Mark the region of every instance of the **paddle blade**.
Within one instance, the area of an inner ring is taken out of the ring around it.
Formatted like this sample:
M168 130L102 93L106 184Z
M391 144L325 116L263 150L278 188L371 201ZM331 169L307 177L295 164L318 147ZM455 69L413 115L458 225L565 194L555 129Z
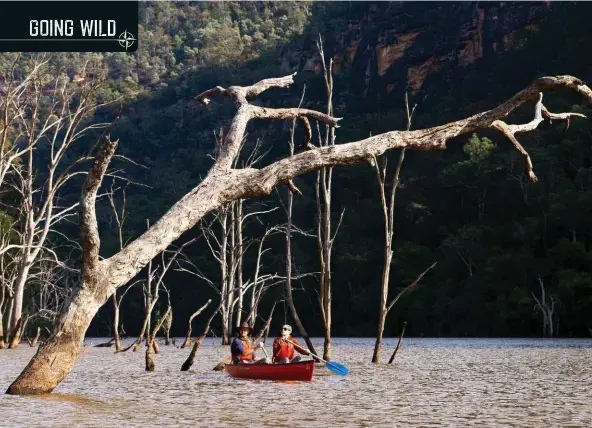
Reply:
M328 369L332 372L336 374L341 376L345 376L349 373L349 369L345 366L337 362L331 361L327 361L326 364L326 368Z

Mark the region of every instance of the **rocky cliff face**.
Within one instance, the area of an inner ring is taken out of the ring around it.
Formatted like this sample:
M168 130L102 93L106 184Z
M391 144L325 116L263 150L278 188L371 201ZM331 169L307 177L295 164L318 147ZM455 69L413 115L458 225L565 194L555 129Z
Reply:
M454 70L468 66L483 58L494 56L503 51L519 49L530 32L537 31L552 7L549 2L533 3L474 2L468 3L368 3L358 19L352 19L343 30L327 43L332 45L334 70L348 80L348 96L361 97L369 101L390 95L393 91L420 94L427 89L426 80L437 71L445 76ZM300 64L303 70L317 73L321 72L319 57L310 52Z

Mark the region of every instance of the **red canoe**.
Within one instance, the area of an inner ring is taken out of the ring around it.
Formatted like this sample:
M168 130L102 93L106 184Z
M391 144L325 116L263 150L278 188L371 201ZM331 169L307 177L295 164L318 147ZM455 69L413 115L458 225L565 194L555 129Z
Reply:
M314 373L315 362L314 360L287 364L232 364L224 366L227 372L231 377L239 378L267 380L288 381L311 381Z

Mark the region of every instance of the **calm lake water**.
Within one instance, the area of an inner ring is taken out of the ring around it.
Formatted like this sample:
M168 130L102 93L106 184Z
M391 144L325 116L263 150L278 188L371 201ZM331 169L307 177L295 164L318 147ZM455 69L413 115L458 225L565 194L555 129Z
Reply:
M287 383L231 379L223 372L213 372L212 367L227 355L228 348L208 340L202 345L191 372L178 371L190 350L161 345L161 354L156 356L156 372L145 373L143 352L114 355L112 348L93 348L80 359L71 375L50 395L39 397L0 396L1 426L209 426L290 426L294 427L371 426L511 426L520 427L551 426L592 427L592 340L452 339L404 339L393 366L370 364L373 340L336 338L334 342L334 359L349 366L352 371L345 379L317 369L312 383ZM26 345L12 351L0 350L0 388L3 392L26 364L35 351ZM383 358L387 361L396 343L396 339L387 339ZM102 339L93 339L86 342L101 343Z

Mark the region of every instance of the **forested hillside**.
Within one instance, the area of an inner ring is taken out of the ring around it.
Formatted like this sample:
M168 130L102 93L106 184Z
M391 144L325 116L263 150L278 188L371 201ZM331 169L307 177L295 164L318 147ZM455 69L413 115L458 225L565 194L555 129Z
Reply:
M236 109L228 100L215 99L207 106L196 103L194 96L212 87L245 84L298 72L293 86L264 93L255 103L278 107L297 106L305 86L303 107L325 110L327 101L316 40L322 35L326 56L333 58L335 116L343 118L336 132L336 145L406 126L404 99L406 92L414 109L412 129L440 124L493 108L540 76L568 74L592 81L592 60L588 54L592 39L587 20L592 8L588 3L508 3L236 2L158 2L141 4L138 53L130 54L62 54L52 59L73 69L90 60L82 80L104 71L109 76L97 99L120 101L97 112L96 120L109 121L121 107L121 115L111 134L120 141L117 154L135 161L116 164L133 183L126 187L128 216L123 229L124 241L137 236L206 175L216 151L216 134L229 123ZM384 334L396 335L406 320L408 336L542 336L544 316L535 308L543 290L554 304L553 335L585 338L592 334L592 137L590 119L574 119L566 131L562 124L545 123L519 139L531 154L539 182L530 184L519 155L501 134L488 130L453 142L445 152L408 152L402 168L395 213L394 257L391 272L392 295L407 285L435 260L438 266L394 306ZM382 214L375 172L368 164L334 170L332 216L335 227L344 213L333 246L333 335L375 335L384 252ZM172 269L165 278L174 311L172 334L184 335L188 316L215 294L203 279ZM253 148L258 141L266 154L259 166L287 155L291 121L249 124L246 148ZM248 237L259 238L267 228L285 222L284 207L288 190L285 186L267 198L245 202L245 212L279 209L250 219L245 228ZM304 324L312 335L323 334L317 299L318 275L306 275L294 282L294 298ZM294 197L294 224L304 231L316 234L315 174L296 180L303 195ZM213 283L220 281L220 269L198 227L182 239L199 238L185 253ZM295 274L315 273L320 270L315 236L294 236L292 252ZM134 336L141 327L144 303L140 287L132 288L123 302L121 317L127 333ZM103 257L107 257L120 248L111 208L105 199L99 205ZM263 273L285 275L285 247L283 235L270 235ZM551 111L572 111L592 115L592 109L572 93L546 93L545 104ZM276 298L275 324L292 321L283 301L283 285L269 288L258 311L264 319ZM88 335L111 335L112 308L107 304L94 320ZM534 106L530 104L507 120L521 124L532 119ZM244 277L254 274L256 249L245 256ZM60 229L71 238L78 234L75 222L63 224ZM68 189L72 198L78 196L81 182L73 182ZM388 153L390 165L395 166L398 153ZM302 127L296 128L296 141L303 139ZM5 54L3 66L13 58Z

